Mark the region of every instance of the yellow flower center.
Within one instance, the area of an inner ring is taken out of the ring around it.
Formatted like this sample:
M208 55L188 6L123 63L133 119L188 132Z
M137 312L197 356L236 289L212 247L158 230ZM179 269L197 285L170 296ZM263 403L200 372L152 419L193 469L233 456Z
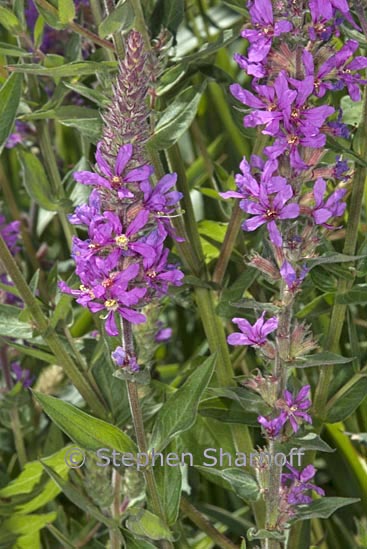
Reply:
M152 270L148 271L146 272L148 273L146 273L149 278L154 279L157 275L156 271Z
M128 248L129 239L128 238L126 235L120 235L115 237L115 241L118 246L119 247L124 250L127 250Z
M294 135L290 135L292 136L289 136L287 142L289 143L287 144L293 145L298 143L299 141L299 140L298 136Z
M107 309L112 310L116 310L117 308L117 301L113 299L109 299L111 300L106 300L104 303L104 305Z

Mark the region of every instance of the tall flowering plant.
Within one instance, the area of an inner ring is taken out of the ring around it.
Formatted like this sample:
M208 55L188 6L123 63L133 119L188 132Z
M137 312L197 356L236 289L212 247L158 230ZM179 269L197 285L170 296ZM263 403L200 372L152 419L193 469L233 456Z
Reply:
M221 193L222 198L239 200L239 207L246 215L241 227L245 233L262 230L269 243L267 252L249 259L248 264L261 272L280 288L275 315L265 320L265 310L253 326L245 318L232 318L239 330L228 336L228 343L233 346L252 346L265 363L263 371L245 381L246 386L261 395L270 412L257 418L271 455L288 440L300 445L299 433L311 431L307 426L313 424L310 383L300 386L292 372L294 367L317 355L308 355L317 345L305 324L300 324L295 313L314 260L328 235L342 228L342 217L346 208L346 199L351 189L351 170L348 162L337 156L335 164L326 161L328 136L349 137L348 127L343 123L342 111L337 112L332 104L332 95L345 88L352 102L361 100L361 88L367 83L361 71L367 67L367 57L355 55L359 46L357 41L348 38L341 48L330 39L341 34L343 25L359 28L352 16L347 2L272 2L268 0L254 0L249 3L250 24L240 33L248 42L247 54L234 56L240 68L251 77L251 91L233 83L229 89L245 114L243 124L245 128L257 127L269 142L263 149L263 157L252 155L249 161L244 157L236 178L236 190ZM274 466L258 473L266 508L265 527L268 531L265 547L278 547L283 544L279 541L297 516L299 506L312 502L310 494L325 495L324 490L309 482L317 472L312 463L299 470L287 463L288 473L282 473L282 468Z

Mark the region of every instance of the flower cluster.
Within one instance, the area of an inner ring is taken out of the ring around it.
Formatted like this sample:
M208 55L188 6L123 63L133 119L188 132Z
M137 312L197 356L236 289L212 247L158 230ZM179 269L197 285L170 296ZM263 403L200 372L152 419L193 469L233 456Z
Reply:
M61 290L76 297L78 303L95 313L100 313L108 335L115 336L119 335L118 316L123 323L138 324L146 322L146 318L140 309L167 293L169 285L182 285L183 274L175 265L169 262L169 251L164 242L168 236L176 237L169 221L182 195L174 189L177 178L176 174L167 174L154 184L152 183L153 167L145 161L144 144L149 135L148 113L145 101L148 88L149 72L146 68L147 58L143 50L143 42L140 33L132 31L127 39L125 60L120 64L120 70L114 90L115 96L104 117L105 124L101 141L97 145L95 170L74 172L76 182L92 187L88 203L78 206L69 219L72 224L86 226L88 238L73 237L72 254L76 264L76 271L81 283L78 289L71 288L62 280L59 285ZM119 347L111 354L115 363L133 373L139 369L136 357L130 348Z
M71 223L87 226L88 238L83 240L77 237L73 238L72 255L76 264L76 272L81 282L79 289L72 289L64 282L60 282L60 289L77 297L77 302L95 312L101 312L105 321L106 332L110 335L119 335L115 313L133 324L144 322L146 317L138 310L155 298L166 294L169 284L180 285L184 274L168 261L168 250L163 244L168 235L169 214L181 198L181 194L172 189L176 182L176 174L165 175L154 187L150 180L153 170L152 166L145 164L133 169L129 169L129 163L133 153L131 143L121 146L112 170L102 154L98 143L96 155L97 167L96 172L84 171L76 172L73 177L80 183L93 186L88 203L77 207L75 213L69 217Z

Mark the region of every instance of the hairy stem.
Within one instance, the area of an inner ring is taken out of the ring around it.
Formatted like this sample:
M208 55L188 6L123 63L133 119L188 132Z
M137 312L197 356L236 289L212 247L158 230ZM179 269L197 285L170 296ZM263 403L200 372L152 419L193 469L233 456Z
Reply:
M139 451L141 453L148 454L148 448L145 431L137 384L137 382L127 381L127 385L129 404ZM162 507L154 475L152 468L147 467L143 472L147 488L148 498L152 511L165 522L165 518L164 511ZM134 344L131 323L122 318L123 340L124 349L128 356L134 355ZM165 540L162 543L162 549L170 549L172 546L169 541Z

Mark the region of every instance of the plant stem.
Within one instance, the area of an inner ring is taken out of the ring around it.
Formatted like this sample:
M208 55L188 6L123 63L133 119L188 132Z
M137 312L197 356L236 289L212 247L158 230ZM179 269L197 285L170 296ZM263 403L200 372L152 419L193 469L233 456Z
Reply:
M222 549L238 549L238 546L236 545L230 540L215 528L201 512L196 509L185 497L182 497L181 502L181 509L184 514L202 531L206 533L215 544Z
M120 515L121 493L121 476L117 470L113 468L112 471L112 479L111 481L114 495L113 500L111 507L111 514L114 519L118 522ZM111 549L121 549L121 536L119 530L115 528L109 530L110 538L110 545Z
M105 417L106 413L99 394L90 384L74 362L72 358L55 332L50 328L48 319L44 315L38 301L32 293L1 235L0 236L0 255L2 263L13 282L19 292L20 296L28 309L34 323L35 328L40 334L56 357L67 375L91 408L99 417Z
M127 381L127 385L129 404L139 451L141 453L148 454L148 449L143 418L137 386L137 382ZM143 472L147 488L147 491L152 511L165 522L165 517L159 496L154 474L152 468L147 467ZM122 318L123 342L123 347L128 356L134 356L134 344L133 340L132 327L131 323ZM162 549L169 549L173 546L167 539L162 542Z

